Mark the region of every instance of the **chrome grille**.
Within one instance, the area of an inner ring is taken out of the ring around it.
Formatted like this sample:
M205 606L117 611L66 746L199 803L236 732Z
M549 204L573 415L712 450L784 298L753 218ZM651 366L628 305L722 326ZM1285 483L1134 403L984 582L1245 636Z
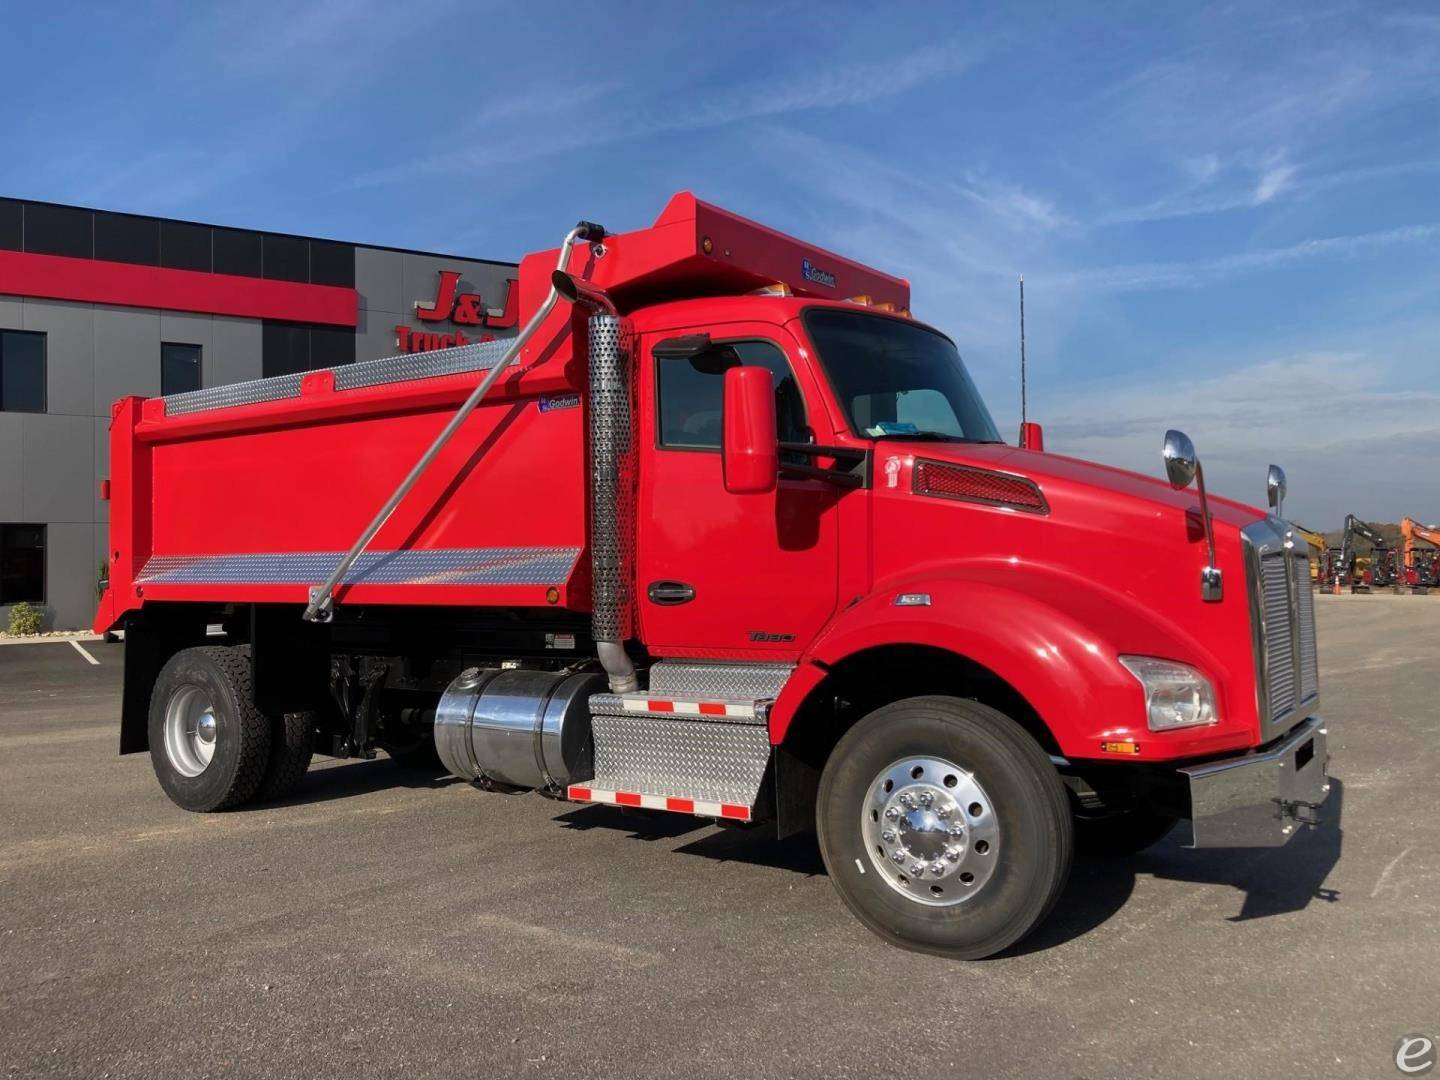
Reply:
M1266 739L1282 733L1314 710L1319 695L1313 596L1309 574L1307 549L1295 550L1295 537L1281 521L1268 519L1244 529L1257 671L1258 704L1263 735Z
M1299 615L1299 635L1301 700L1308 700L1318 694L1318 659L1314 607L1314 592L1309 575L1309 558L1297 556L1295 564Z
M1289 586L1286 571L1286 552L1276 552L1262 556L1261 573L1269 699L1268 720L1283 714L1294 708L1297 682L1293 654L1293 622L1291 615Z

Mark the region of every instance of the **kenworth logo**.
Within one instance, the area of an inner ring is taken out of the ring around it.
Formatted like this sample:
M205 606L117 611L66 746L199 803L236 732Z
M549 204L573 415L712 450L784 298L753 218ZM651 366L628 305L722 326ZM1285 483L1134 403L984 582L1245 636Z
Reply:
M802 277L807 281L827 287L832 289L836 287L836 278L834 274L823 270L812 264L808 259L803 259L802 264Z

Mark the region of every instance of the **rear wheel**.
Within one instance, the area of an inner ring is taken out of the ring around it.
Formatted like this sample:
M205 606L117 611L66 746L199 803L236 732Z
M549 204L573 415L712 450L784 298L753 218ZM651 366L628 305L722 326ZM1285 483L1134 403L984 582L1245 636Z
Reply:
M1068 877L1073 842L1071 815L1064 786L1044 751L1020 726L1000 712L971 700L922 696L887 705L865 717L839 741L823 773L816 805L820 847L831 878L850 909L874 932L897 945L956 958L977 959L998 953L1028 934L1048 914Z
M264 775L253 797L258 801L268 801L282 798L290 794L300 785L313 757L315 742L315 716L311 712L282 714L272 720L270 749Z
M154 685L149 716L149 736L152 764L163 789L176 804L188 810L206 812L236 807L254 795L264 776L271 746L270 721L252 705L249 647L210 647L184 649L165 663Z

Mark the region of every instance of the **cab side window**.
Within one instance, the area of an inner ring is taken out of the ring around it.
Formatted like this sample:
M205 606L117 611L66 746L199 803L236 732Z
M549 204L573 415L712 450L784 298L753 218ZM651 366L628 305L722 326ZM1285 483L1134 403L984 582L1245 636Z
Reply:
M715 370L701 359L656 357L657 379L657 408L660 447L719 450L721 446L723 395L723 370ZM779 347L768 341L723 342L733 348L744 365L766 367L774 378L777 412L777 432L781 442L807 442L812 437L806 425L803 396L785 355Z

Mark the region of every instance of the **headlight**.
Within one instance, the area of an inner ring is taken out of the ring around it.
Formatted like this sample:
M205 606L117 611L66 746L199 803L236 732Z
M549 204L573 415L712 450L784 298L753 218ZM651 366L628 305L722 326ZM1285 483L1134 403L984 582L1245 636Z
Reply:
M1218 717L1214 689L1209 681L1196 669L1174 661L1142 656L1120 656L1119 661L1141 684L1145 691L1147 724L1152 731L1216 724Z

